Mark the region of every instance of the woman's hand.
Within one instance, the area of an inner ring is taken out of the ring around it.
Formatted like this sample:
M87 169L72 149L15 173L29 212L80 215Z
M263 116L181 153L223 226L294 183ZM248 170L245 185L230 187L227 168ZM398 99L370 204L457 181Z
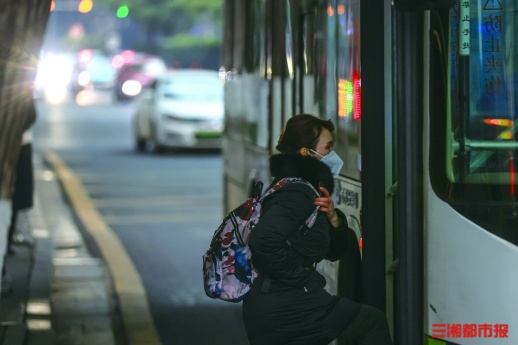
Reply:
M322 196L315 199L314 205L320 206L319 211L325 213L328 219L332 226L336 228L340 225L340 221L338 215L335 210L334 206L334 202L327 189L321 186L320 189Z

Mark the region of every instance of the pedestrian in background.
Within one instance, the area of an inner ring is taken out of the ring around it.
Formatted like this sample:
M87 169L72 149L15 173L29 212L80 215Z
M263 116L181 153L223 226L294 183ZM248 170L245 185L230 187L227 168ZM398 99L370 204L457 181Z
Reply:
M23 244L31 246L34 244L31 236L28 232L28 212L33 206L34 184L32 157L32 134L31 129L27 129L23 134L20 154L17 166L17 175L12 203L12 210L11 221L8 233L8 245L7 250L8 254L14 254L13 244Z
M14 190L11 205L11 216L7 236L5 248L3 246L4 253L2 253L3 260L2 265L2 285L1 290L3 294L11 292L11 277L6 273L5 260L5 255L15 255L13 247L14 243L34 246L33 238L28 234L27 211L33 207L34 183L32 156L32 137L31 128L34 117L29 117L32 121L26 125L26 128L22 136L22 141L18 160L16 168L16 176Z
M334 123L306 114L300 114L289 119L276 147L281 152L270 157L270 170L275 182L285 177L298 177L310 182L321 195L318 199L309 185L301 184L289 184L266 198L263 202L263 216L250 235L249 242L254 267L259 271L259 275L243 302L242 311L247 335L252 345L286 345L290 344L327 345L342 334L347 338L357 340L363 345L392 345L387 320L381 311L346 298L331 295L325 290L326 280L316 269L316 264L323 260L337 261L344 256L350 231L345 215L339 209L335 209L333 200L334 180L338 175L343 164L342 160L333 150L333 139ZM314 209L316 204L319 208L319 214L312 228L299 229Z

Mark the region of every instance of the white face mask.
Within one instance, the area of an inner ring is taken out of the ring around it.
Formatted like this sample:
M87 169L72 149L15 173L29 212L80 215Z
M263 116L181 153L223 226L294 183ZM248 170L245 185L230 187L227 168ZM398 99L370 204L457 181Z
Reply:
M329 167L334 178L338 177L340 172L343 165L343 161L342 160L334 150L332 151L328 154L324 156L317 152L313 150L309 150L312 152L322 157L321 161Z

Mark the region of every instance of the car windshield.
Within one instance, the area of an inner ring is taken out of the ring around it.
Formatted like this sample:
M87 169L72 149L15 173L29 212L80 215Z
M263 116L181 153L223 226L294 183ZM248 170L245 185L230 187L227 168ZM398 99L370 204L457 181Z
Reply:
M109 80L113 78L115 74L115 70L111 64L111 60L109 58L102 56L97 56L92 59L89 63L84 66L84 69L90 73L90 77L96 80L101 79L105 79Z
M207 77L185 76L180 77L174 77L165 81L163 85L162 93L165 98L174 99L194 99L217 100L223 98L223 86L217 77Z

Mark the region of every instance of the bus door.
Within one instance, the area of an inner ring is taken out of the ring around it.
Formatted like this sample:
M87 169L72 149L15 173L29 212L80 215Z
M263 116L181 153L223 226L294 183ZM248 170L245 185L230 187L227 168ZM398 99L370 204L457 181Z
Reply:
M356 300L361 300L361 251L363 226L361 217L363 200L362 193L362 152L361 144L362 114L361 103L362 95L361 84L362 72L360 56L361 43L360 38L360 0L337 0L333 8L329 8L328 15L333 19L334 27L328 34L330 43L334 42L335 58L334 64L328 66L334 75L332 82L328 82L327 87L333 86L332 90L336 105L333 111L334 116L332 118L336 125L334 150L338 153L344 162L340 175L336 182L335 193L336 204L347 216L349 226L354 232L358 241L358 249L350 248L346 257L340 261L338 269L338 284L337 288L339 294ZM330 51L334 47L328 47L329 55L332 55ZM331 71L327 74L331 77Z
M360 82L359 1L329 0L312 2L310 6L299 6L296 19L297 26L296 35L296 63L293 98L294 108L321 118L332 120L336 127L334 148L345 162L339 178L335 181L335 191L333 195L336 206L346 213L350 227L354 230L358 243L361 236L360 213L361 209L360 156ZM356 245L348 256L339 262L323 262L319 264L319 271L325 275L328 283L327 290L333 294L337 294L359 300L359 277L361 261L360 251Z
M428 344L513 344L518 342L518 320L516 316L518 272L518 204L516 172L518 104L518 46L516 42L518 22L518 7L515 1L477 1L456 1L454 7L448 11L431 16L432 30L430 62L430 103L429 160L429 181L426 212L428 213L425 249L426 257L425 332L428 336ZM461 332L454 334L442 332L440 325L447 325L448 329L462 326Z

